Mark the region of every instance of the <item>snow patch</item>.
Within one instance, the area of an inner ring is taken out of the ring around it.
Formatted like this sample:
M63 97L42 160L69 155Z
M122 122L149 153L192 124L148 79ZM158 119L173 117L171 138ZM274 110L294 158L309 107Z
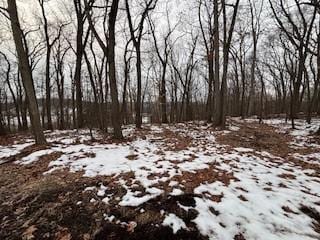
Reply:
M174 214L170 213L170 214L166 216L162 224L164 226L168 226L172 228L174 234L176 234L179 230L183 229L187 229L187 227L184 221L178 217Z

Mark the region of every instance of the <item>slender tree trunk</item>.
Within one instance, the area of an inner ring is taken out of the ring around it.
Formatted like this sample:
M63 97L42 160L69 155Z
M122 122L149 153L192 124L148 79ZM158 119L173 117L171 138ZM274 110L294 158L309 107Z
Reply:
M295 82L293 84L292 106L292 114L291 112L292 118L296 119L297 117L297 115L300 109L299 107L300 105L300 93L301 85L303 77L303 73L305 58L303 57L302 48L299 52L299 58L298 69L297 78Z
M3 118L2 109L2 104L4 103L0 102L0 136L5 136L7 133L5 127L5 123ZM2 92L0 88L0 98L2 98ZM7 100L7 97L6 98Z
M60 46L59 48L57 60L56 79L58 95L59 106L59 110L60 116L58 124L59 124L59 129L61 130L65 128L65 121L64 102L64 74L62 64L63 66L63 59L60 58ZM68 110L70 109L68 108L67 108Z
M215 126L219 125L220 115L221 115L221 111L220 106L221 108L220 99L220 65L219 60L220 62L220 56L219 52L220 48L219 25L219 2L218 0L214 0L214 65L215 63L214 73L214 120L213 122Z
M122 106L121 110L122 122L126 123L126 124L128 123L128 119L127 114L128 116L127 109L127 102L126 98L127 94L127 87L129 79L129 62L127 61L131 61L126 59L126 54L124 57L125 64L124 77L124 83L122 99Z
M86 51L84 52L84 56L87 66L89 77L90 82L94 97L94 107L97 111L98 109L98 116L91 116L94 117L96 119L100 119L101 114L100 110L98 97L97 88L95 84L93 75L92 68L90 61L88 58ZM102 129L102 125L99 120L100 129Z
M73 84L72 89L72 93L70 94L72 94L71 98L73 99L71 99L72 103L72 126L73 128L77 128L76 115L76 110L75 95L75 85L73 82L72 86Z
M161 80L160 93L160 97L161 115L161 122L164 123L168 123L167 113L167 109L166 92L166 73L167 63L164 63L162 67L162 75Z
M76 65L74 78L75 88L75 93L76 117L76 127L78 128L82 128L84 123L83 116L83 109L82 96L81 75L82 62L83 54L83 42L82 44L83 30L82 19L78 17L77 35L76 42Z
M255 102L255 83L256 85L255 76L256 63L257 53L257 40L255 31L253 31L253 53L251 69L251 73L250 90L249 97L248 116L252 116L254 114Z
M46 61L46 82L45 80L46 88L46 106L47 124L47 129L49 130L53 130L52 118L51 113L51 96L50 71L50 64L51 48L49 47L47 48Z
M307 91L307 111L306 122L309 124L311 124L312 116L312 100L311 95L310 82L309 75L307 71L307 69L305 69L305 75Z
M218 125L224 128L226 124L226 111L227 107L226 105L227 99L226 101L227 95L227 78L229 62L229 52L235 24L240 0L237 0L235 5L232 19L229 30L228 31L228 35L227 33L226 4L224 0L222 2L223 7L224 27L224 34L223 55L223 69L221 85L220 108L221 113L219 114L220 118L218 122Z
M259 119L259 123L262 123L264 114L264 97L265 85L264 81L263 76L261 73L260 76L261 89L260 98L260 110Z
M141 55L140 44L136 46L136 50L137 58L136 62L137 74L137 97L135 109L136 113L136 117L135 121L136 125L137 128L141 128L142 124L142 117L141 113L142 109L141 110L142 102L142 83L141 64Z
M6 55L3 53L1 53L5 59L8 65L8 67L6 73L6 82L7 84L12 97L13 102L14 104L17 117L18 126L18 130L21 130L22 128L20 116L19 104L15 95L14 91L10 82L11 62L10 64L10 62Z
M210 124L212 121L212 111L214 110L213 107L213 91L214 73L214 66L213 55L213 51L211 51L211 55L208 58L208 92L207 109L207 120Z

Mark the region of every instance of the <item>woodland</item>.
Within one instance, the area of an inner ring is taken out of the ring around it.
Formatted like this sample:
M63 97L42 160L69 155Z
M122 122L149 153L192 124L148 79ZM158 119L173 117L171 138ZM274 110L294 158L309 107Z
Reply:
M0 0L0 239L161 239L320 239L320 4L317 0L34 0Z

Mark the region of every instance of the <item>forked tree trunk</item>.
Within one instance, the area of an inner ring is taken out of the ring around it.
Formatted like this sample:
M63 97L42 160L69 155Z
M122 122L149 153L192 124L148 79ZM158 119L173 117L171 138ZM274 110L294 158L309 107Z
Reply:
M112 115L112 123L114 131L113 135L115 139L122 139L123 137L121 127L121 117L120 106L118 98L117 82L116 78L115 55L115 25L117 17L118 10L119 0L113 0L109 14L109 21L108 30L109 35L108 39L107 44L104 43L97 32L93 24L90 13L90 7L87 1L85 1L86 11L86 15L88 19L89 25L99 44L104 53L107 57L107 65L109 69L106 73L108 72L110 87Z

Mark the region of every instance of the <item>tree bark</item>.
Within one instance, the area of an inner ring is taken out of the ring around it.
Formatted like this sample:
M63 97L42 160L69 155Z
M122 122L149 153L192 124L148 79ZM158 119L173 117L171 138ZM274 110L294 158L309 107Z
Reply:
M84 124L83 113L82 93L81 78L82 61L84 50L83 38L84 28L84 13L82 12L81 1L77 0L74 0L74 5L76 10L77 20L77 26L76 47L76 63L74 79L75 89L75 94L76 116L76 127L78 128L82 128Z
M215 64L214 71L214 120L213 122L215 126L218 126L219 124L220 117L221 113L220 96L220 62L219 64L220 58L219 50L220 46L219 27L219 2L218 0L214 0L214 66Z
M89 10L90 10L91 6L89 6L87 1L85 1L86 10L86 14L88 18L89 25L99 44L104 53L107 57L107 62L109 70L108 72L109 78L111 98L112 102L111 105L112 111L111 118L114 131L113 135L115 139L122 139L123 137L121 127L121 117L120 106L118 98L117 82L116 78L115 55L115 25L117 17L118 11L119 0L113 0L109 14L108 35L109 33L107 45L104 44L104 43L98 34L93 24Z
M32 128L35 139L36 144L46 144L46 142L41 125L39 111L33 82L31 69L29 64L28 57L23 45L22 36L22 30L21 30L17 11L16 0L8 0L8 10L11 22L12 31L17 53L18 55L19 67L23 83L27 97L28 101L28 105L30 116Z
M118 10L119 0L113 0L111 7L111 9L109 15L109 27L108 50L108 55L107 59L109 66L109 75L110 87L112 102L112 119L114 130L114 138L118 139L122 139L123 137L121 129L121 116L118 97L117 82L116 78L115 57L115 26Z

